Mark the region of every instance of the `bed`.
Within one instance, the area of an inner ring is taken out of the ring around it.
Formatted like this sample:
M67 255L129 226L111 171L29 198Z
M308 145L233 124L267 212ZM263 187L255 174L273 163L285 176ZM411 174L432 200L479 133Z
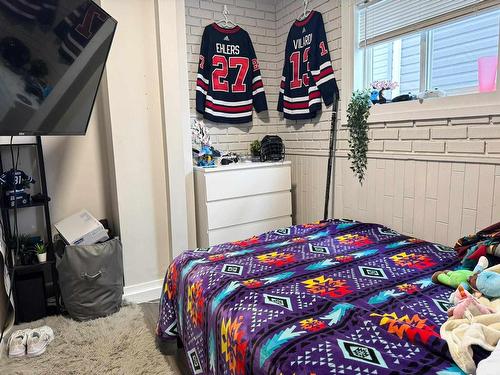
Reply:
M456 267L459 262L452 248L408 237L381 225L341 220L332 220L279 229L245 240L185 252L172 262L165 278L157 330L160 341L181 341L193 374L409 374L461 374L460 369L453 364L445 341L439 337L439 327L447 320L448 298L452 289L432 283L431 276L437 270Z

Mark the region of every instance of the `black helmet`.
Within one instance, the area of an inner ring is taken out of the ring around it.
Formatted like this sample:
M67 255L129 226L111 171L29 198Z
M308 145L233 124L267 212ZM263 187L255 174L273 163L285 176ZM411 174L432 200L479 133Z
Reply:
M266 135L261 142L261 161L279 161L284 159L285 153L285 147L282 140L279 136L275 135Z

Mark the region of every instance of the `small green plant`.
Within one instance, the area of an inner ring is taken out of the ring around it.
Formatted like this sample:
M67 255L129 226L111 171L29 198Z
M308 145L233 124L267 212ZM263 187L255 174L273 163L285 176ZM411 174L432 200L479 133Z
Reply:
M35 245L35 249L37 253L38 254L42 254L46 253L47 250L45 244L43 243L38 243Z
M258 140L254 140L250 145L250 151L253 157L254 156L260 156L261 148L261 142Z
M353 93L347 109L347 125L349 132L349 146L348 159L351 160L351 169L359 180L360 184L363 182L367 166L367 155L369 139L368 136L368 127L367 120L369 115L370 103L370 94L369 90L358 90Z

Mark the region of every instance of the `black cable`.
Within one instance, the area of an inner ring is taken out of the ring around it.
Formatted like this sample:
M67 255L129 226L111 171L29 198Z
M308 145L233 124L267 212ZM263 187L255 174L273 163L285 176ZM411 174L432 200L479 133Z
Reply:
M15 179L18 166L19 156L19 146L17 149L17 154L14 160L13 140L14 136L11 136L10 143L10 151L12 164L14 172L14 177L12 182L12 186L14 194L14 235L16 239L16 249L14 255L13 265L12 270L10 277L10 286L7 300L10 308L10 302L13 290L14 279L15 269L15 260L18 253L20 249L20 245L18 231L17 208L17 201L16 178ZM2 328L2 332L0 334L0 343L1 345L4 335L5 331L7 327L7 318ZM10 257L10 251L9 254Z

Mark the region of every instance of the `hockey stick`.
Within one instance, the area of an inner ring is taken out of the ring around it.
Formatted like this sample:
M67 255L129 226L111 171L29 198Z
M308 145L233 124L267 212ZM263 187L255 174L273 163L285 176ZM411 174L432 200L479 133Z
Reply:
M330 199L331 179L332 177L332 169L335 177L335 156L336 134L337 119L338 105L338 96L335 96L334 101L332 107L332 113L330 134L329 153L327 170L326 189L325 193L324 216L324 220L327 220L328 216L329 203ZM333 195L332 199L334 199L334 191Z

